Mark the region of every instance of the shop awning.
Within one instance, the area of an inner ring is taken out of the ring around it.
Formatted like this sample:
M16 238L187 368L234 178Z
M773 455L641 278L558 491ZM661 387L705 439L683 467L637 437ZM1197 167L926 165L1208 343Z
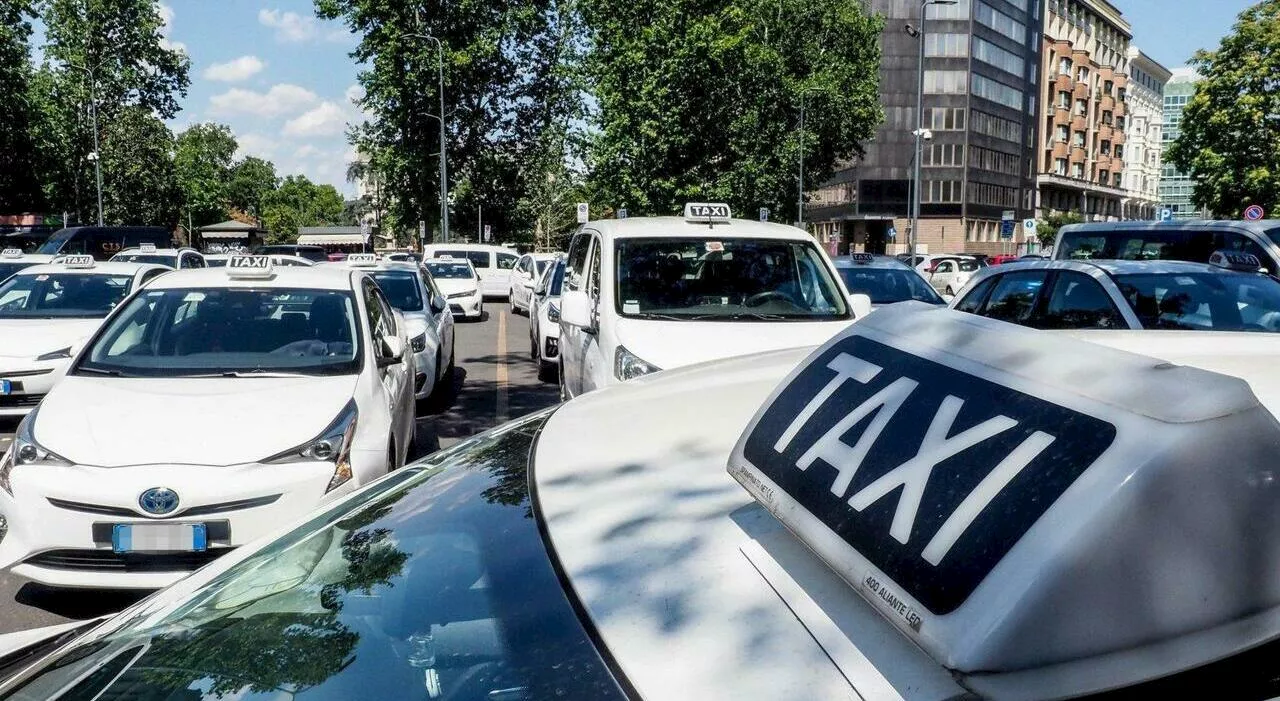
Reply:
M251 232L245 231L233 231L225 232L204 230L200 234L201 238L208 240L244 240L249 238Z
M297 245L362 245L366 242L364 236L358 233L352 234L300 234L297 240Z

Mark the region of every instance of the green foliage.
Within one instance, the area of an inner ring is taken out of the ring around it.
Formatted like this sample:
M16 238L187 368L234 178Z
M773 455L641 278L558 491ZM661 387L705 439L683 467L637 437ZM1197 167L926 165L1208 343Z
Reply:
M445 124L449 175L453 200L452 229L474 235L478 203L499 237L533 229L531 210L513 207L532 179L545 175L535 167L545 135L565 126L579 107L570 61L576 36L570 0L470 0L405 3L400 0L315 0L319 16L342 21L362 39L352 58L367 67L358 78L366 94L360 105L376 117L372 123L351 133L352 139L365 152L376 154L388 209L382 228L414 233L418 220L426 221L431 232L438 230L440 102L437 73L439 59L435 43L409 34L437 36L443 45Z
M276 173L274 164L261 158L248 156L232 166L226 192L230 208L255 215L260 215L265 198L278 187L280 180Z
M7 97L0 101L0 213L35 212L43 210L43 193L35 177L36 157L32 140L32 128L33 116L30 103L25 97L29 92L32 79L32 69L27 58L31 26L26 17L29 5L27 0L8 0L0 4L0 93Z
M305 226L321 226L338 225L342 220L344 208L343 198L333 185L316 185L303 175L285 177L279 188L267 194L263 199L262 220L269 232L267 238L268 243L292 243L296 241L299 228Z
M1036 236L1041 246L1050 247L1055 244L1058 230L1063 227L1072 224L1082 223L1085 219L1078 213L1069 211L1065 212L1052 211L1043 218L1037 221Z
M1191 175L1196 182L1193 198L1196 205L1226 217L1239 218L1246 207L1257 203L1272 212L1280 203L1280 86L1275 77L1280 74L1280 0L1264 0L1242 12L1231 33L1223 39L1217 51L1199 51L1190 63L1204 77L1182 115L1181 134L1166 152L1166 158L1180 170Z
M804 162L807 177L818 183L833 173L837 163L855 158L882 119L878 78L882 20L865 12L860 0L580 0L589 43L585 72L598 106L598 131L588 151L592 185L604 202L639 215L676 214L688 200L726 201L741 213L767 205L782 219L796 216L797 172L801 152L800 103L805 100Z
M178 184L182 191L186 210L194 227L199 227L224 221L229 217L230 184L233 158L238 145L230 127L214 123L192 125L177 138L174 163Z
M169 129L146 108L135 106L119 111L111 121L104 124L102 139L103 179L112 185L104 190L104 222L110 225L137 224L173 227L178 221L181 195L175 176L173 159L174 139Z

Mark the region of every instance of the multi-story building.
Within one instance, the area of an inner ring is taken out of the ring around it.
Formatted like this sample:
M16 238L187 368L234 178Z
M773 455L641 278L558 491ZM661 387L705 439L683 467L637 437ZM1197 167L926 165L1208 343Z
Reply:
M1199 77L1191 68L1180 68L1174 70L1165 87L1163 106L1163 142L1166 146L1178 138L1183 111L1195 92ZM1177 170L1172 164L1165 163L1162 167L1159 189L1159 197L1162 207L1170 209L1175 219L1191 219L1207 217L1207 213L1198 209L1191 200L1195 182L1190 176Z
M1000 238L1001 215L1009 211L1018 219L1029 216L1034 206L1036 123L1043 1L1037 0L958 0L957 4L928 6L923 24L924 59L924 123L932 138L923 144L920 249L932 252L951 251L999 252L1009 245ZM920 43L919 3L900 0L868 0L872 9L885 17L880 77L885 119L863 157L812 193L806 216L821 240L842 250L905 251L909 227Z
M1126 215L1123 205L1128 196L1124 183L1126 131L1128 114L1130 25L1113 5L1104 0L1048 0L1044 29L1041 129L1042 137L1038 182L1039 190L1038 215L1054 211L1075 211L1089 221L1118 220Z
M1128 50L1129 66L1129 87L1127 95L1128 117L1126 121L1125 170L1123 182L1128 196L1122 207L1122 219L1157 219L1160 201L1159 186L1161 175L1163 148L1162 134L1164 119L1164 88L1171 76L1171 71L1132 45Z

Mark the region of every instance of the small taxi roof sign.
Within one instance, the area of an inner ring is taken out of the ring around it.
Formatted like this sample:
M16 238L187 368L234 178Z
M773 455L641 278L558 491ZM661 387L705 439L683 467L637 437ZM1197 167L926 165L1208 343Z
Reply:
M350 255L345 259L350 265L358 267L372 267L377 265L377 256L372 253L355 253Z
M1209 259L1209 263L1214 266L1226 269L1248 272L1255 272L1260 270L1263 266L1261 262L1255 255L1236 251L1219 250L1214 252Z
M234 255L229 258L226 266L229 276L236 278L260 278L271 277L273 266L270 256L241 255Z
M155 243L142 243L139 247L140 252L147 253L154 253L157 249Z
M687 203L685 207L685 219L702 222L713 221L728 221L731 217L731 211L729 205L724 203Z
M18 258L22 257L23 253L22 249L16 248L8 248L0 252L0 257L9 258Z
M95 259L90 255L68 255L63 258L61 262L65 267L73 269L87 269L95 267Z
M869 263L874 261L874 256L869 253L854 253L850 256L853 262L862 263Z

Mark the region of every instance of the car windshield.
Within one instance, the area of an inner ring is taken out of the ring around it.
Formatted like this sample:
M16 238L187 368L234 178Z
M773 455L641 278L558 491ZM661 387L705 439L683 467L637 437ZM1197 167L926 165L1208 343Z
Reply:
M126 253L114 256L110 262L119 262L160 265L175 268L177 264L177 255L155 254L134 254Z
M744 238L624 238L616 242L617 308L624 317L692 320L753 320L764 319L824 320L848 317L844 298L817 248L809 242Z
M434 253L435 258L445 257L470 260L474 267L479 268L485 268L489 267L489 259L490 255L488 251L452 250L439 250Z
M460 263L456 262L427 262L426 266L432 275L439 279L465 279L474 278L475 274L473 268L465 262Z
M33 266L36 263L28 262L0 262L0 281L3 281L15 273L26 268Z
M557 297L561 296L564 277L565 267L564 263L560 261L552 273L546 293L549 297Z
M250 289L207 288L146 290L132 299L97 336L76 369L76 374L117 374L123 376L171 377L266 373L351 374L358 371L360 338L353 295L345 291L301 289Z
M207 267L225 267L229 259L225 258L210 258L206 257L205 262Z
M54 273L34 275L17 275L0 284L0 319L37 318L103 318L126 297L132 285L133 278L129 275Z
M620 700L625 698L599 656L568 599L542 539L529 494L526 470L536 435L548 414L543 412L454 447L395 474L354 500L332 508L219 574L183 598L155 596L123 618L56 651L16 679L6 699L168 699L239 700L451 699L457 701Z
M1280 332L1280 282L1263 275L1222 273L1170 273L1166 274L1130 274L1114 276L1117 286L1146 329L1166 329Z
M423 310L423 301L420 291L417 274L407 271L373 271L371 275L388 300L394 308L403 312L416 312Z
M535 262L538 275L541 275L553 261L545 259L540 260L536 260Z
M842 267L837 269L850 293L868 295L874 305L883 305L912 300L936 304L946 303L929 284L914 271L906 269L859 267Z

